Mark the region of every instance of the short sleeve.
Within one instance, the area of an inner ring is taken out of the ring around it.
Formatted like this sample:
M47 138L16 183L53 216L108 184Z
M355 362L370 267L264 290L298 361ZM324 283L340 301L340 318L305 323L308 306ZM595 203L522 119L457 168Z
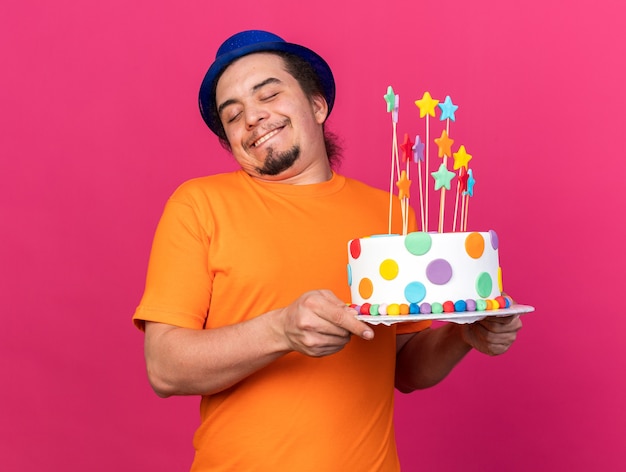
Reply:
M132 320L138 328L143 329L143 321L154 321L187 328L202 329L205 323L210 304L212 280L210 274L208 256L209 235L199 220L198 215L194 208L193 203L171 197L167 203L155 233L149 261L144 294Z

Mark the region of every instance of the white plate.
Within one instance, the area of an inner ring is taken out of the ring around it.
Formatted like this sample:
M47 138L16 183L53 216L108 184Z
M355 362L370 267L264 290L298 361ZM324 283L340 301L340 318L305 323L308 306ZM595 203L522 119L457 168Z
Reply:
M450 322L461 324L472 323L491 316L499 316L499 317L532 312L536 309L533 306L517 304L505 309L479 311L467 312L457 312L422 314L400 315L380 315L376 316L368 315L357 315L357 319L373 325L383 324L388 326L395 323L431 320Z

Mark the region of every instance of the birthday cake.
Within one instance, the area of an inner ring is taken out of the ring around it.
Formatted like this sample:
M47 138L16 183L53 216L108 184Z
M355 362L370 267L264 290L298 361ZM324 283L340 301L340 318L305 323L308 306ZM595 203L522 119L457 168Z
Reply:
M362 315L376 316L417 315L421 314L471 312L509 308L513 302L502 293L502 273L499 262L499 240L496 231L476 232L467 231L467 218L469 198L473 196L475 178L468 164L472 157L462 144L455 153L452 149L454 140L450 138L450 122L455 120L455 112L458 108L448 95L441 104L426 91L421 99L414 102L420 110L420 118L425 118L425 142L417 135L413 143L405 133L401 160L397 140L398 104L399 98L390 86L385 97L388 112L392 112L393 134L390 198L400 198L403 234L391 234L392 221L391 204L389 218L389 234L365 236L348 242L348 281L351 292L351 305ZM417 164L417 178L419 182L419 202L416 217L420 231L408 232L410 176L412 163ZM435 172L429 172L430 151L429 120L439 108L441 121L447 123L440 136L433 140L438 149L437 155L442 161ZM429 190L424 191L423 181L429 182L431 175L434 180L434 189L440 197L437 230L429 231ZM446 191L453 193L454 213L450 231L444 231L445 201ZM448 167L448 158L453 158L452 172ZM456 189L452 188L451 181L456 177ZM394 178L398 194L394 190Z
M353 305L358 306L361 315L398 315L491 310L510 306L510 300L502 295L502 280L498 254L499 241L496 231L485 232L428 233L424 232L413 232L406 235L381 235L351 240L348 245L348 275Z

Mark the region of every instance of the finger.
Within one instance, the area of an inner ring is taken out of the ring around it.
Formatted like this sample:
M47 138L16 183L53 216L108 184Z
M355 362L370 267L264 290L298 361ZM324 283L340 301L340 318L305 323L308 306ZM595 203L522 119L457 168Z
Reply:
M369 340L374 337L374 333L370 325L356 319L358 312L354 309L348 306L338 298L331 291L321 291L322 296L329 302L329 306L328 311L318 314L323 318L335 326L342 328L350 333L358 336L364 339Z
M342 306L331 306L322 311L318 312L318 316L329 323L328 330L324 330L325 334L339 335L340 336L353 334L364 339L372 339L374 334L370 326L356 319L357 311L343 304Z
M308 355L316 356L324 356L332 354L341 350L349 343L351 337L347 331L341 330L346 334L342 336L335 334L328 334L318 331L311 331L303 333L303 335L300 340L300 345L304 348L300 351Z
M347 306L342 306L332 312L328 321L329 321L336 326L340 327L353 334L367 340L374 338L374 333L371 327L365 323L356 319L357 311L354 309Z
M497 356L502 354L508 351L512 345L512 343L503 343L495 344L495 343L489 345L486 354L487 354L491 356Z
M501 332L490 330L484 326L477 326L475 334L473 347L482 352L491 355L497 355L506 352L515 341L517 335L516 331L505 332Z

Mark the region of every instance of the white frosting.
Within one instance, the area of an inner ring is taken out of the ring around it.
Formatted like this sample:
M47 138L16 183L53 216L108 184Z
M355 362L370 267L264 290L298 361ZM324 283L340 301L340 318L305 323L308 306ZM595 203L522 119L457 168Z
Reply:
M493 299L501 294L501 275L499 270L498 243L497 235L492 231L477 233L427 233L415 233L406 236L394 235L381 235L350 241L348 245L348 275L351 292L352 303L358 305L366 303L377 304L443 303L447 301L487 299ZM430 264L438 260L435 264L444 268L443 275L451 268L451 276L447 282L443 283L435 277L428 278ZM416 251L414 244L413 251L407 249L406 240L415 241L416 235L428 241L430 235L430 248L425 254L417 255L411 252L419 252L423 252L424 244L418 245L422 250ZM470 256L465 246L468 238L480 241L480 237L484 242L484 249L478 258L476 251L470 251L474 257ZM356 251L360 244L360 254L355 258L350 250ZM480 291L478 281L481 277L485 283ZM389 270L383 270L384 277L381 273L381 265ZM406 290L407 286L411 286L417 290Z

